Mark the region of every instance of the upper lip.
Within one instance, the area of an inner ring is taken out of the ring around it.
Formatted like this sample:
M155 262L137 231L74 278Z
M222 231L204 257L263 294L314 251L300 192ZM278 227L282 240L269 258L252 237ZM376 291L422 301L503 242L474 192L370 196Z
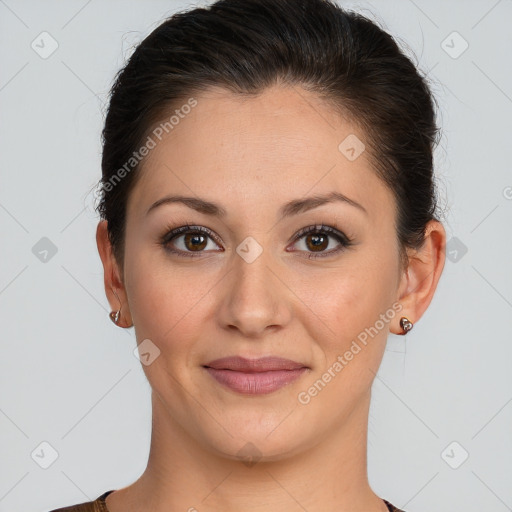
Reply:
M238 356L232 356L214 360L203 366L215 369L224 369L245 372L260 372L282 370L293 370L307 367L303 364L295 361L274 356L263 357L256 359L248 359Z

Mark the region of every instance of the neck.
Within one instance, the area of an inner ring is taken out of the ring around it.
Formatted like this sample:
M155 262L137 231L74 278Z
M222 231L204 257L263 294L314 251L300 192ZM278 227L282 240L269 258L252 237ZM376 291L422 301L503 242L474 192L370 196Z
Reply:
M367 427L370 396L355 410L341 427L318 440L315 445L293 457L270 461L243 462L220 456L202 446L169 415L160 399L153 393L153 423L150 453L147 468L141 477L130 486L111 494L106 501L110 512L146 511L161 512L172 510L203 512L225 511L266 512L273 510L284 512L295 512L301 509L311 512L385 512L387 508L384 503L370 488L367 477Z

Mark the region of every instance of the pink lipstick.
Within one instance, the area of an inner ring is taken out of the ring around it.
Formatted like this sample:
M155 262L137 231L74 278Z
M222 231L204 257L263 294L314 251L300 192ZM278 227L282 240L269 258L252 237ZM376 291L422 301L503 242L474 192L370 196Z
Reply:
M210 375L221 384L239 393L252 395L271 393L298 379L309 368L303 364L290 360L272 356L255 359L248 359L236 356L213 360L204 366Z

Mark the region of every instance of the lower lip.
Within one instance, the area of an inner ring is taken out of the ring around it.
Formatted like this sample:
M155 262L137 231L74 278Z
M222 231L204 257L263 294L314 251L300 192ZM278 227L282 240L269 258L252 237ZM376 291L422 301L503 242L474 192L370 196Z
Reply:
M215 380L236 392L249 395L264 394L270 393L275 391L298 379L308 369L304 367L294 370L278 370L262 372L254 372L248 373L239 371L215 369L206 367L207 371Z

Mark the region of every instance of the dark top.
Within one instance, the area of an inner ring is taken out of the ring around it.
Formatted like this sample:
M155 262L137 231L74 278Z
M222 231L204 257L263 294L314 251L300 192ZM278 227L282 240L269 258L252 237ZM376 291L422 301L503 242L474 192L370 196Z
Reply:
M95 500L63 508L56 509L49 512L109 512L105 502L106 497L115 490L109 490L97 498ZM390 512L406 512L397 508L387 501L383 500L387 506Z

